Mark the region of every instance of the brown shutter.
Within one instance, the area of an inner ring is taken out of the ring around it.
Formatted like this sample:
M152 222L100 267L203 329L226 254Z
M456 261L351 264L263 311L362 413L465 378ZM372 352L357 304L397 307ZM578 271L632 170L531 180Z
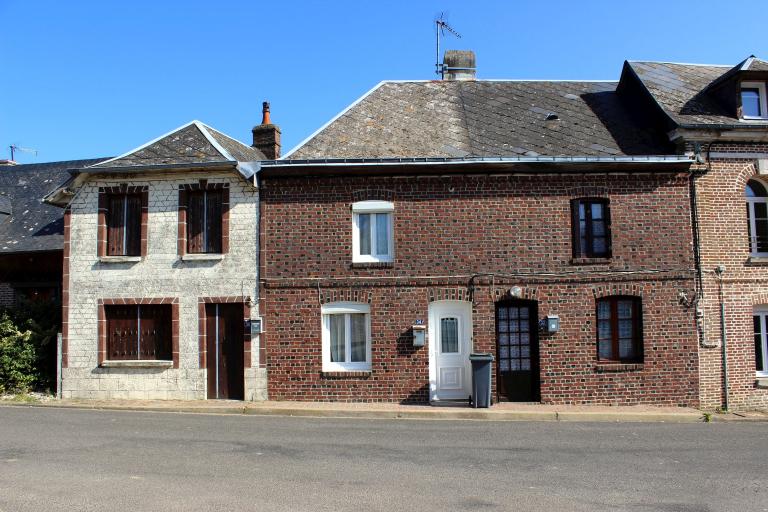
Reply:
M205 248L203 244L204 216L204 192L191 192L187 194L188 199L187 216L187 253L198 253L205 252Z
M220 190L207 192L207 221L206 225L207 239L207 243L206 252L213 253L222 253L222 194Z
M170 305L140 305L141 328L140 353L139 358L143 360L171 360L171 322Z
M580 246L580 230L579 207L580 199L573 199L571 202L571 219L572 241L572 254L573 258L579 258L582 254L582 250Z
M138 337L137 329L138 327L137 306L105 306L105 315L107 323L107 358L110 360L127 360L138 359L137 345Z
M129 256L139 256L141 253L141 213L142 203L140 195L129 195L125 197L127 201L126 234L126 247L125 254Z
M124 220L125 196L121 195L110 195L108 201L107 224L107 255L125 255L124 238Z

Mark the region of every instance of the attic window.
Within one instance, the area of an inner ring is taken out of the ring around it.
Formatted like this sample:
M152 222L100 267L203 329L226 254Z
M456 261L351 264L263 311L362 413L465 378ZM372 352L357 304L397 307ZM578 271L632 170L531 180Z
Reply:
M764 82L741 82L741 106L743 119L768 119L768 109L766 103L766 87Z

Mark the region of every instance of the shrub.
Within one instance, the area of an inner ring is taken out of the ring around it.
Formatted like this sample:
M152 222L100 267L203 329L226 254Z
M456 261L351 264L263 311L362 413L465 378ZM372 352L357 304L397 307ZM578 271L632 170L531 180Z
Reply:
M60 308L56 302L36 302L22 301L14 308L0 313L0 392L26 392L34 389L41 390L51 390L55 376L56 346L56 337L60 323Z

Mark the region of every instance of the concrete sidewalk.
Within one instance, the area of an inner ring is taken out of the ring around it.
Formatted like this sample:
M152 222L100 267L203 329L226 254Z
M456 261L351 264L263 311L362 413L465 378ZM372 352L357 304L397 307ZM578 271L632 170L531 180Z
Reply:
M673 422L677 423L706 421L706 415L700 411L690 408L643 406L571 406L507 403L496 404L488 409L476 409L464 406L450 406L408 405L384 403L326 403L283 401L249 402L213 400L197 401L86 400L51 400L33 403L0 401L0 405L139 411L182 413L298 416L305 417L346 418L448 420L529 421L639 422Z

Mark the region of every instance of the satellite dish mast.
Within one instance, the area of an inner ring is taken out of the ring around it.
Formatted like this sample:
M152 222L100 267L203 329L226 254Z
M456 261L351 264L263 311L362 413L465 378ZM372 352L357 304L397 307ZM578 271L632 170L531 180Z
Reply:
M33 154L37 157L38 151L34 149L20 147L14 144L9 145L11 157L11 161L15 161L15 154L17 151L20 152L29 153Z
M441 34L444 38L447 32L458 38L462 36L446 22L444 18L444 13L441 13L439 17L435 20L436 36L436 58L435 71L437 75L440 75L441 79L444 78L444 66L440 60L440 40Z

